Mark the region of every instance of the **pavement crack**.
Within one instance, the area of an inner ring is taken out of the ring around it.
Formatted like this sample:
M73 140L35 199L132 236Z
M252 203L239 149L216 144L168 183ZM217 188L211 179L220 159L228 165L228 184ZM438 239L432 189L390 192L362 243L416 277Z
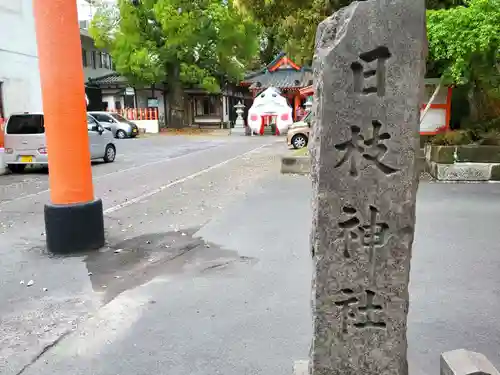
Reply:
M16 375L21 375L40 359L43 356L49 351L56 346L65 338L71 333L74 331L70 330L64 331L65 332L52 342L48 344L41 350L39 354L35 357L28 363L18 372L17 371Z
M207 267L206 268L202 270L202 272L206 272L212 270L224 268L228 266L229 265L235 261L228 261L226 262L218 263L211 266Z

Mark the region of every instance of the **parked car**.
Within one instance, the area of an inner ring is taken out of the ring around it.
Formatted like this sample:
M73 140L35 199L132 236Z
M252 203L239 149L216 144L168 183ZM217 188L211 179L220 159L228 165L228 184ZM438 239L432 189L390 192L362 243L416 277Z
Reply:
M136 137L139 133L139 129L137 125L131 121L116 113L108 112L89 112L103 127L111 131L115 137L121 139L128 138L132 138Z
M297 149L303 148L307 146L309 138L312 115L311 111L300 121L296 122L291 125L288 131L287 136L287 142L288 146Z
M4 135L4 158L8 168L14 173L21 173L25 169L27 165L48 165L48 150L47 152L43 113L21 113L11 115L5 126ZM102 159L106 162L114 162L116 155L116 150L112 133L103 128L92 116L87 114L89 142L90 151L92 160L98 159ZM71 142L72 134L68 133L68 142Z

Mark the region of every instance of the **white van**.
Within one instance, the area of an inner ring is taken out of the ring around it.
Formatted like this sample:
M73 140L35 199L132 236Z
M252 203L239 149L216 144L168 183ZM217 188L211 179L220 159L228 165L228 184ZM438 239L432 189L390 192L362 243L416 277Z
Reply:
M11 115L6 123L4 133L4 160L8 168L14 173L19 173L23 171L27 165L37 164L40 165L48 165L48 152L46 144L44 121L43 113L22 113ZM116 147L113 142L114 140L112 132L106 130L91 116L87 114L89 142L90 151L92 160L98 159L102 159L106 162L114 162L116 155ZM68 134L68 142L71 142L71 134Z

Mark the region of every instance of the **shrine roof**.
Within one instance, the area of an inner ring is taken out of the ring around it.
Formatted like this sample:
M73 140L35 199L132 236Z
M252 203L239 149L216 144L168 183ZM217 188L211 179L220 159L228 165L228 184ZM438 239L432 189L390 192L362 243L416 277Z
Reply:
M107 74L103 76L88 79L89 83L100 86L110 85L114 85L127 84L127 79L119 74L115 72L113 73Z
M250 84L250 89L263 89L271 87L282 88L301 88L312 84L312 71L308 70L302 70L298 71L294 70L280 70L272 73L264 74L246 80L245 83Z
M265 67L258 71L248 74L245 78L242 84L249 86L250 89L254 89L261 90L269 87L284 88L301 88L312 84L312 71L310 67L302 67L296 64L283 52L278 55L274 60Z

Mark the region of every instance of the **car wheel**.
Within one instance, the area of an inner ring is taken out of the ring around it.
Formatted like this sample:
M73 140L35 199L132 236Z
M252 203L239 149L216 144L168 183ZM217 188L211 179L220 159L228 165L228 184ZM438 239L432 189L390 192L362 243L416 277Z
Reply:
M291 141L292 145L295 149L299 149L303 148L307 146L308 140L306 136L302 134L298 134L294 136Z
M12 173L21 173L25 170L26 166L25 164L10 164L9 163L8 168Z
M114 162L114 161L116 157L116 149L113 145L109 144L106 146L105 153L104 158L103 158L106 163L109 163Z
M123 139L127 138L127 136L126 132L122 130L118 130L116 134L116 137L119 139Z

